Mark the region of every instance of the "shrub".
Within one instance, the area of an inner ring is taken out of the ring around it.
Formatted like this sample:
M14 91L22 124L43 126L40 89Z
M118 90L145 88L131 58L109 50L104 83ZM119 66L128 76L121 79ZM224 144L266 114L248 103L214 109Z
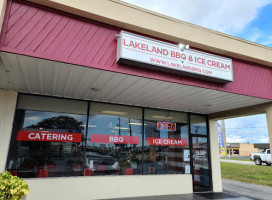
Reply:
M11 173L6 171L0 174L0 200L19 200L29 193L29 188L25 181L23 179L16 176L13 176L10 174Z

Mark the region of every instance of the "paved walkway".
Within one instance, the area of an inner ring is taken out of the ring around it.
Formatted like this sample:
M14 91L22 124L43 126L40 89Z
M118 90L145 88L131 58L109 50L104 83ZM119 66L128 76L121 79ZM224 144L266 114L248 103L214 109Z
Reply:
M255 165L256 164L252 161L247 161L233 160L224 159L220 159L221 162L233 163L238 164Z
M223 179L222 181L224 193L197 193L193 194L175 195L152 196L146 197L137 197L125 198L111 199L114 200L205 200L209 199L224 200L271 200L272 198L272 187L263 186L252 184L235 181Z
M241 197L234 195L230 194L223 192L225 193L211 193L193 194L174 195L150 196L148 197L139 197L125 198L111 199L114 200L209 200L213 199L216 200L250 200L249 198Z

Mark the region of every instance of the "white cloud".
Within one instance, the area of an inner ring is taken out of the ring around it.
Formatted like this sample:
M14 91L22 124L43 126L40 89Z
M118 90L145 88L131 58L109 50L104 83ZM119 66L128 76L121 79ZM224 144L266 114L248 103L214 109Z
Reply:
M253 28L249 31L251 32L248 32L245 38L245 39L250 41L255 42L259 40L264 37L265 37L265 33L263 33L260 29L256 28Z
M233 34L241 32L247 25L256 18L260 9L269 4L272 3L272 0L220 0L222 1L214 0L181 0L148 0L150 1L142 0L122 0L124 1L157 12L185 21L202 26L229 34Z
M248 143L246 142L255 143L267 143L268 139L268 133L267 128L266 115L264 114L259 114L261 115L256 115L244 117L234 118L225 120L226 134L227 138L227 142L237 142Z
M259 143L269 143L269 138L267 137L268 138L263 138L259 139Z
M30 117L26 117L25 120L28 120L37 122L41 120L41 117L36 116L32 116Z
M260 39L259 43L260 43L267 46L272 44L272 34L269 35L264 37Z
M261 30L257 28L251 28L251 29L246 31L246 34L244 38L247 40L254 42L260 43L260 44L268 46L272 44L272 33L268 34Z
M246 143L246 138L242 138L242 136L233 135L229 137L226 137L226 142L229 143Z

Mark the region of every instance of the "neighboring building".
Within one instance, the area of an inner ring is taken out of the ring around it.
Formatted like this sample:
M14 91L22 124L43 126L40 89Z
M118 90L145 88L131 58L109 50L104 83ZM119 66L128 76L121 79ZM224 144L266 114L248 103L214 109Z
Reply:
M236 157L249 157L250 155L250 153L264 152L265 150L270 148L270 144L266 143L258 143L254 144L244 143L227 143L227 156ZM220 156L223 156L221 152L220 151Z
M240 153L240 143L227 143L227 155L230 156L237 155L237 157Z
M259 149L255 148L255 144L243 143L227 143L227 152L228 156L232 156L233 157L237 156L242 157L249 157L250 155L250 153L255 153L259 151L257 150Z
M255 146L253 147L258 149L258 152L263 152L267 150L265 149L270 149L270 144L268 143L256 143L253 145Z
M131 5L118 0L84 0L78 1L56 0L4 1L0 1L2 22L1 28L0 49L1 64L0 69L0 171L8 170L13 174L24 178L31 187L27 200L69 199L103 199L142 196L178 194L208 191L221 192L222 188L219 153L217 120L238 116L262 113L267 114L269 136L272 141L272 72L272 49L264 46L178 20ZM181 43L190 45L184 47Z

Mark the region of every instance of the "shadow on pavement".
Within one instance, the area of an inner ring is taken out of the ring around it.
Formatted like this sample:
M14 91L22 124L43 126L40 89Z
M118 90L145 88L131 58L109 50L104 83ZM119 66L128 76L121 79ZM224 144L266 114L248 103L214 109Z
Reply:
M172 195L166 195L156 196L138 197L123 198L113 199L110 200L204 200L211 199L216 200L214 199L221 200L232 200L230 199L239 200L250 200L247 198L237 196L227 193L224 192L220 193L215 193L209 192L207 193L200 193L190 194Z

